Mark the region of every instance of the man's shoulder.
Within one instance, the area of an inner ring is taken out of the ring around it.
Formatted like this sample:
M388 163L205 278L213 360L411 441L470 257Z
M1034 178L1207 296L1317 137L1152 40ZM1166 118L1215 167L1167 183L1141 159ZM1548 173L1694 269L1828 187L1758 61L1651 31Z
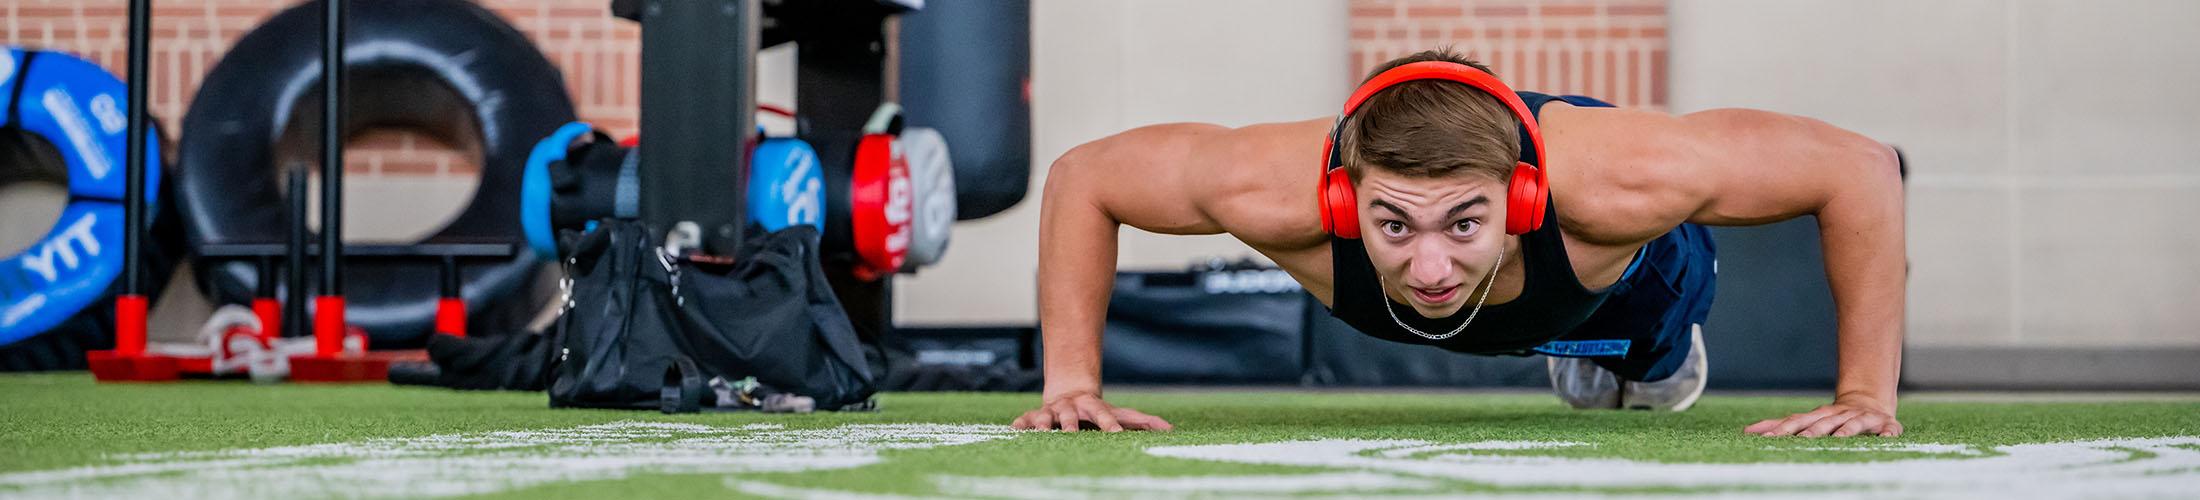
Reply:
M1590 243L1624 245L1656 238L1685 221L1703 197L1682 152L1675 150L1680 144L1662 138L1673 117L1659 112L1619 108L1586 108L1566 107L1547 121L1546 142L1551 157L1549 175L1559 218L1569 234Z
M1234 236L1254 246L1303 247L1322 239L1315 188L1322 174L1322 148L1326 130L1316 119L1298 122L1272 123L1253 125L1233 130L1230 138L1209 156L1214 163L1201 167L1207 171L1187 178L1197 184L1192 192L1204 210Z

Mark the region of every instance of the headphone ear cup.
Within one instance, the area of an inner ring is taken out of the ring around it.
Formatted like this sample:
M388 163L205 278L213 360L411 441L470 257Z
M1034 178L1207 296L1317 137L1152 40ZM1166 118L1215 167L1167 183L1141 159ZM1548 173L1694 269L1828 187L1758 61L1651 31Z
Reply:
M1544 220L1546 192L1539 167L1520 161L1515 166L1509 186L1507 228L1507 234L1524 234L1538 229Z
M1360 238L1360 231L1356 208L1356 199L1349 172L1341 167L1328 170L1323 180L1321 191L1321 200L1322 222L1324 231L1339 238L1356 239Z

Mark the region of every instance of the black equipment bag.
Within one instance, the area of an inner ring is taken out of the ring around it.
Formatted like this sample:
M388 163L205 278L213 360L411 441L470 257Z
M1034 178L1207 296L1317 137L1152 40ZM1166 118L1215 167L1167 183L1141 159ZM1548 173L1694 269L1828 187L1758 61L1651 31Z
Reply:
M739 260L667 252L651 234L665 234L634 221L604 219L594 231L566 234L567 308L553 329L551 407L660 409L667 412L774 407L765 400L793 396L815 402L797 409L867 409L877 385L851 324L828 285L817 258L818 233L807 225L766 233L752 224Z
M1210 263L1205 268L1179 272L1118 272L1112 292L1103 334L1105 339L1102 374L1106 383L1298 384L1304 372L1306 293L1285 271L1248 262L1232 264Z
M944 327L940 328L897 328L882 343L888 369L881 379L881 389L892 391L990 391L1037 392L1043 388L1043 377L1038 365L1039 335L1035 327Z

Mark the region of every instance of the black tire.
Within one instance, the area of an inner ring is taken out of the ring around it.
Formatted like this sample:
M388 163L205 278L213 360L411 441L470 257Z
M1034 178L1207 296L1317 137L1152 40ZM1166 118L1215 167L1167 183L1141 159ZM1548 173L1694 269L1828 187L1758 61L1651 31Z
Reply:
M461 150L479 151L482 178L472 201L455 220L425 240L429 242L507 242L518 245L512 259L464 264L463 294L469 304L468 331L494 332L518 329L545 297L540 263L525 247L518 217L520 175L533 143L575 117L560 72L518 31L479 5L455 0L382 0L349 3L346 15L346 131L379 126L408 127L434 135ZM322 3L310 2L279 13L237 41L204 80L183 123L177 200L192 247L213 243L277 243L286 241L287 221L278 163L318 163ZM348 322L367 329L376 348L418 346L430 331L438 292L437 263L350 259L343 270ZM258 278L251 262L198 260L202 286L217 303L243 302L251 296Z

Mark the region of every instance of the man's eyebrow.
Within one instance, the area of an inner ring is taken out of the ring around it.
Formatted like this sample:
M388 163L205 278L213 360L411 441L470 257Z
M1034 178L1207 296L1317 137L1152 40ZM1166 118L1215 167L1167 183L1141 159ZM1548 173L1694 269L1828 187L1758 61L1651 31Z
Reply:
M1477 195L1476 197L1467 201L1457 204L1447 211L1445 218L1451 218L1476 205L1488 203L1490 199L1485 195ZM1370 207L1381 208L1391 211L1399 217L1410 221L1414 220L1406 211L1394 204L1382 199L1376 199L1369 202Z
M1385 200L1379 199L1375 199L1370 202L1370 207L1383 208L1391 211L1399 217L1410 221L1412 218L1401 208Z
M1459 214L1475 205L1485 203L1489 201L1487 196L1478 194L1475 198L1459 204L1448 210L1446 218L1450 218L1455 217Z

